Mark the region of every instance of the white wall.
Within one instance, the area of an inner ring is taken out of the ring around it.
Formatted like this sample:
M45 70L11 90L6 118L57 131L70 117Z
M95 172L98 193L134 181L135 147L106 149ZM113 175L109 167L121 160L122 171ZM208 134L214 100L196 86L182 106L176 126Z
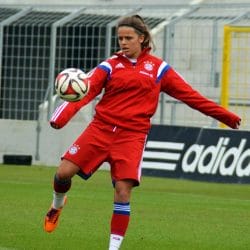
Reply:
M34 144L35 146L35 123L33 122L24 122L16 120L0 120L0 154L1 158L0 159L2 163L2 156L5 154L23 154L34 155L35 149Z
M66 126L63 129L57 130L54 129L49 126L48 122L44 121L41 124L41 128L39 148L39 152L40 159L36 161L37 149L37 135L36 130L37 126L37 122L33 121L4 120L3 120L0 120L0 162L3 162L3 154L12 155L32 155L32 163L36 165L40 164L50 166L54 166L58 165L61 156L67 149L76 137L80 134L83 129L88 124L85 122L75 121L71 122Z

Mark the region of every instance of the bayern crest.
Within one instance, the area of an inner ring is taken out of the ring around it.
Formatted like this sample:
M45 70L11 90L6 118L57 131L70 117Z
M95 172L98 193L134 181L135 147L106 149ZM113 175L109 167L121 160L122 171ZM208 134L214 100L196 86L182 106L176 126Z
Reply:
M79 149L79 146L77 145L72 145L69 149L69 154L73 155L77 153Z
M150 71L152 71L154 66L154 63L150 61L146 61L145 60L144 65L145 70Z

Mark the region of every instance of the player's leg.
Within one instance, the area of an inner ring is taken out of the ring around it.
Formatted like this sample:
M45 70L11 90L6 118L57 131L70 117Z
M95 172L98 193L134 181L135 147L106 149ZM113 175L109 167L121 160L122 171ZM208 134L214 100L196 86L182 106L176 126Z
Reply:
M109 139L103 132L99 127L102 126L95 126L92 122L70 147L64 155L60 165L57 170L54 180L54 192L52 206L45 219L45 224L44 229L48 232L52 232L56 228L58 221L58 217L66 200L66 192L70 189L71 185L71 178L76 174L77 174L86 180L97 170L102 163L106 160L108 152L108 147L105 147L106 144L110 145Z
M71 185L71 178L79 171L79 167L73 163L65 159L63 159L60 164L54 177L54 181L53 186L54 187L53 198L52 204L47 214L46 215L44 223L44 230L47 232L52 232L57 226L59 217L61 213L63 207L66 202L67 197L66 196L67 191L70 189Z
M52 206L57 209L62 207L64 204L66 193L70 188L71 186L71 178L79 171L79 167L73 163L65 159L63 159L60 164L55 175L54 180L54 186L53 184L54 190L53 201Z
M115 188L114 207L111 224L110 250L119 249L128 227L130 216L130 200L132 188L139 185L140 181L141 173L141 164L143 152L145 145L146 138L146 134L118 129L113 133L116 133L116 139L113 143L111 153L110 152L111 175L112 179L115 184Z
M109 250L115 250L119 249L123 239L127 230L130 218L130 200L132 189L135 184L133 180L127 179L118 181L115 183L114 198L114 206L113 213L111 221L111 230L110 241Z

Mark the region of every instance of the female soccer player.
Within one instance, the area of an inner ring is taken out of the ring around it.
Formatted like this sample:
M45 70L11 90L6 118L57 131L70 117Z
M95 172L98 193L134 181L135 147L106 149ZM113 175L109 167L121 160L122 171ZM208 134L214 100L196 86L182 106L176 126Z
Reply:
M84 98L77 102L65 102L55 110L50 122L51 126L56 129L62 128L73 116L77 111L92 100L104 90L104 93L100 101L96 106L94 119L63 156L54 178L54 185L53 202L45 218L44 228L46 232L51 232L57 227L58 219L66 200L66 192L70 189L72 177L76 174L87 180L104 162L109 162L114 191L114 207L111 222L109 250L119 249L128 227L130 216L130 201L132 189L140 184L141 170L141 164L146 138L150 128L150 119L156 111L160 92L163 92L185 103L195 109L222 122L232 128L237 129L240 124L240 118L202 95L195 90L165 61L150 54L150 47L152 43L151 35L143 19L138 15L121 18L117 26L117 32L120 51L97 66L88 77L90 84L90 90Z

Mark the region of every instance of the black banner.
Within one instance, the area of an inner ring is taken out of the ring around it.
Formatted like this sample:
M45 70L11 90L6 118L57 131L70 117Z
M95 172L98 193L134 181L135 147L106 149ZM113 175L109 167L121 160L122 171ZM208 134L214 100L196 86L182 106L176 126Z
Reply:
M250 132L237 130L216 129L189 127L173 126L157 125L153 125L148 138L143 158L142 171L143 175L149 175L165 177L182 178L197 180L234 183L250 183Z

